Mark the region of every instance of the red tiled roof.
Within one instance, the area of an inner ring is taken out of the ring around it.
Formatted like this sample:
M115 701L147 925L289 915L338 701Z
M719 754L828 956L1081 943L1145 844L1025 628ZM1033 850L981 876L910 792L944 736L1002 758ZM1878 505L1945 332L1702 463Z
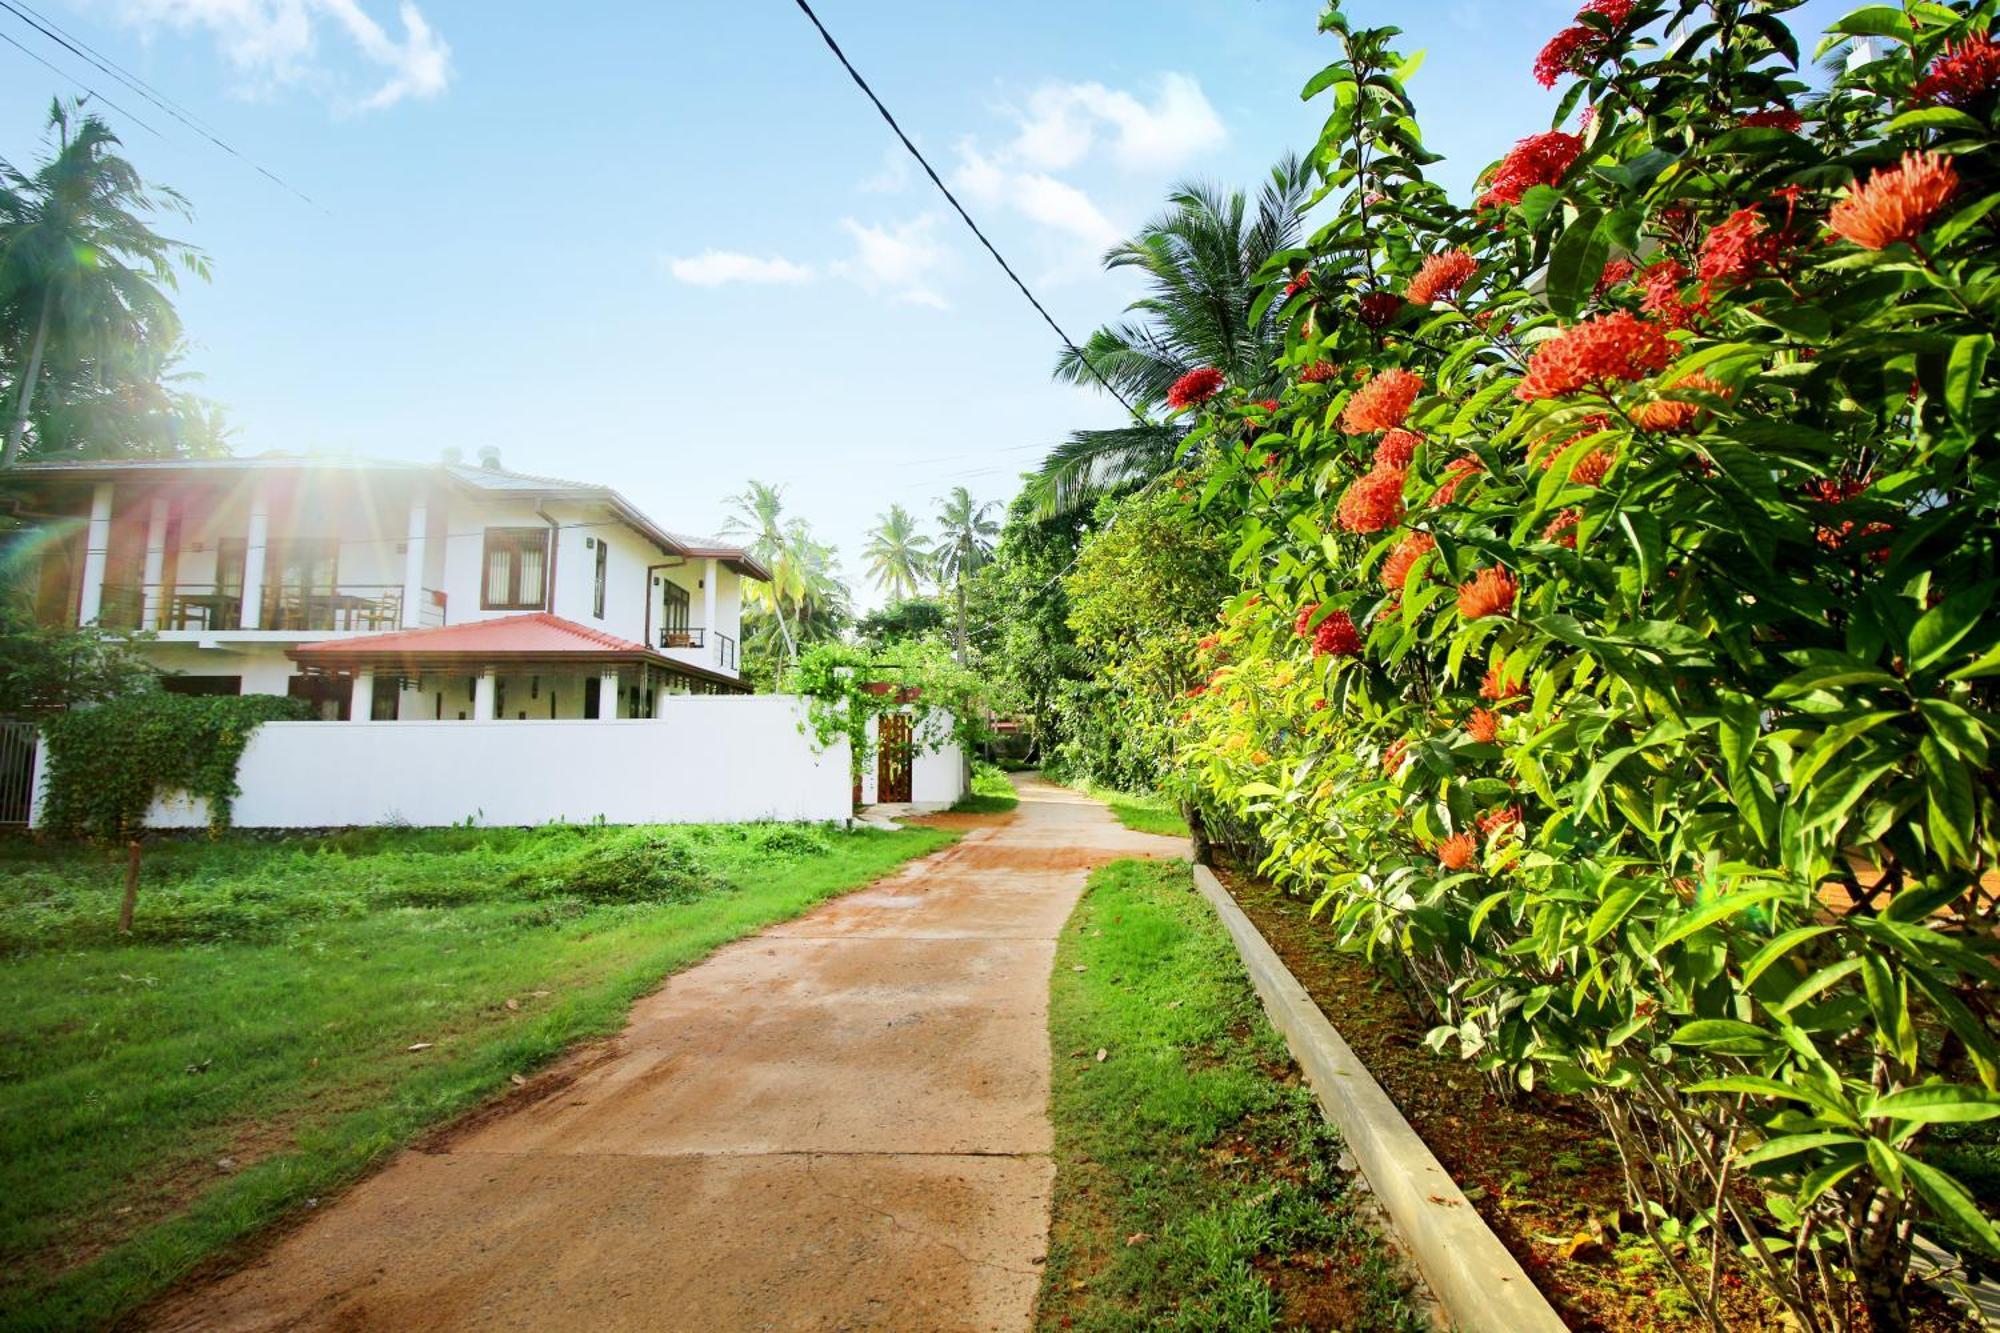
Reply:
M341 658L391 656L413 657L550 656L656 655L643 644L620 638L547 613L531 613L439 627L399 631L309 643L292 650L293 658L304 661Z

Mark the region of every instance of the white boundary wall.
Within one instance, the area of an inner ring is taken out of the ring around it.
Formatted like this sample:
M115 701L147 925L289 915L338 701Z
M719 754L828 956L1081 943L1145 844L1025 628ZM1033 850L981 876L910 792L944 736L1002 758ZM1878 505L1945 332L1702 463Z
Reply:
M970 770L963 752L951 735L954 722L950 714L939 711L925 714L916 725L912 759L911 786L911 805L929 808L951 807L970 790ZM878 774L873 763L861 773L861 803L866 805L878 802ZM875 743L880 719L871 716L867 724L867 735L871 748Z
M616 824L756 821L845 821L852 815L849 747L843 737L821 752L806 725L805 705L793 696L755 695L664 697L659 718L624 720L527 720L416 722L270 722L257 728L241 760L233 825L244 828L362 826L383 824L504 826L601 821ZM201 827L207 823L205 803L184 798L157 801L147 820L151 827Z

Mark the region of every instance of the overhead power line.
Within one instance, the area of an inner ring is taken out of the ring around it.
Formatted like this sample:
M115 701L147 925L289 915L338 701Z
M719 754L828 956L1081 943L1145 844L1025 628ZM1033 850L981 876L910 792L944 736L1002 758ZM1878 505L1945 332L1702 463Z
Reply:
M34 30L111 77L212 144L312 207L320 207L312 198L226 142L179 104L136 75L130 74L109 57L98 53L80 38L74 38L31 8L14 0L0 0L0 6ZM98 94L92 93L108 106L133 119L138 120ZM8 38L10 42L32 56L33 52Z
M72 75L5 33L0 33L0 38L66 81L83 90L89 97L94 98L155 136L165 138L158 130L136 115L125 110Z
M818 32L825 44L928 177L995 261L1067 348L1089 372L1091 376L1143 426L1152 424L1098 369L1061 327L977 224L846 55L806 0L794 1Z

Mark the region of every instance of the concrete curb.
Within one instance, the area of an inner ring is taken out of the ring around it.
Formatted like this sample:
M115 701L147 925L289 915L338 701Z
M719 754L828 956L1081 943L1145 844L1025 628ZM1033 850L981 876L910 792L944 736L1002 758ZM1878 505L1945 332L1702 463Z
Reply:
M1195 883L1229 931L1271 1021L1281 1033L1439 1303L1456 1328L1468 1333L1564 1333L1567 1327L1311 998L1208 868L1194 866Z

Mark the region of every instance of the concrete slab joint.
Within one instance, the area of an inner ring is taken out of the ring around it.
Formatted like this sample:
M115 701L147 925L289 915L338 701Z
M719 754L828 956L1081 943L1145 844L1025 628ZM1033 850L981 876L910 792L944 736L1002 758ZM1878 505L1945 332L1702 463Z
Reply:
M1564 1323L1316 1004L1208 867L1194 868L1196 884L1229 931L1268 1015L1282 1035L1409 1253L1455 1328L1465 1333L1564 1333Z

